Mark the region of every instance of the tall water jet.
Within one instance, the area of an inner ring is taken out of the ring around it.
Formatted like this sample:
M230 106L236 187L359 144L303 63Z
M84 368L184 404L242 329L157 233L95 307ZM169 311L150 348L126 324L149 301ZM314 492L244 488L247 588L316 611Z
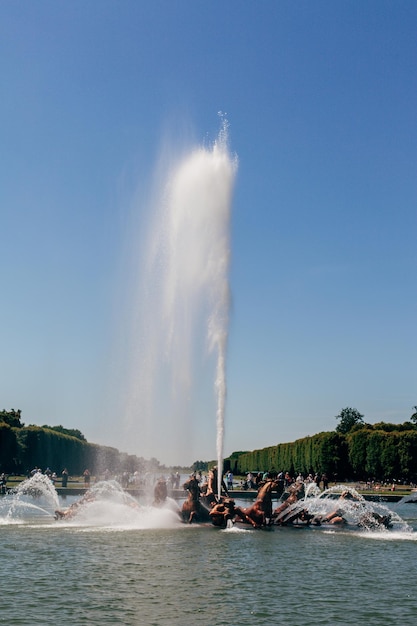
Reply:
M145 453L160 458L164 440L169 440L172 452L169 462L184 462L184 443L192 448L193 426L206 412L205 405L210 404L203 379L210 378L211 395L215 391L216 428L216 450L220 482L222 465L226 392L226 364L230 300L229 277L230 253L230 225L233 188L237 169L237 158L229 152L227 126L224 119L221 130L213 145L194 148L170 166L159 183L155 201L151 204L150 221L143 238L142 253L138 265L140 276L133 306L136 312L133 335L136 339L129 402L130 421L140 423L140 437Z

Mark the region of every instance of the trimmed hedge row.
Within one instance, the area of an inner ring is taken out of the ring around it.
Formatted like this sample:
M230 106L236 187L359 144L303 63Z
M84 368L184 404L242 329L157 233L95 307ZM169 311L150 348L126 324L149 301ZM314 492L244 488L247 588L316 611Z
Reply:
M58 432L47 428L33 426L18 428L12 427L5 423L0 423L0 471L8 473L25 474L36 466L44 469L48 467L53 471L60 472L66 467L71 475L81 474L88 467L93 474L101 473L107 468L113 470L119 470L124 456L117 449L90 443Z
M417 430L387 432L382 430L363 428L352 431L346 435L336 432L323 432L288 443L233 455L228 459L235 474L266 470L289 471L291 475L323 473L339 480L347 479L364 480L371 478L379 480L406 480L414 482L417 480Z

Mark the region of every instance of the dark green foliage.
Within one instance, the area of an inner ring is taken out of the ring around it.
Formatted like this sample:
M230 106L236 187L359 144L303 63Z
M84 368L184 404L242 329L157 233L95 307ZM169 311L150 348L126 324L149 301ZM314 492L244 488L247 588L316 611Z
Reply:
M325 432L289 443L281 444L259 450L232 455L235 463L235 474L243 474L249 471L263 471L273 469L288 471L292 475L314 473L325 473L334 480L354 479L359 480L400 480L417 481L417 429L409 421L392 428L393 424L356 425L346 434L338 432Z
M366 459L367 441L370 431L365 428L360 430L356 430L352 432L347 436L348 454L349 459L352 469L352 478L360 479L364 475L365 471Z
M94 460L93 448L92 445L70 436L59 433L49 429L35 426L30 426L20 430L17 434L20 451L20 470L25 473L36 466L44 469L48 467L60 473L64 467L67 467L70 474L81 473L87 467L91 467Z
M374 478L381 477L384 473L381 461L381 453L383 442L384 433L380 431L370 431L367 440L366 455L365 470L368 476Z
M372 425L368 425L368 428L375 430L380 430L386 432L397 432L413 430L415 427L411 421L407 421L402 424L397 424L381 422Z
M355 417L346 434L339 429L331 432L324 432L289 443L280 444L259 450L240 452L235 452L225 460L225 467L230 467L234 474L268 470L289 471L291 475L315 473L325 473L334 480L353 479L359 480L376 479L417 481L417 425L410 421L400 424L379 423L372 425L363 423L361 415L354 409L344 409L339 417ZM149 461L120 452L114 448L88 443L79 430L66 429L61 426L52 427L24 426L20 420L20 411L0 411L0 470L9 473L26 473L36 466L44 469L48 467L59 473L67 466L70 474L81 474L87 466L93 474L101 474L107 469L113 472L158 470L160 464L155 458ZM193 465L193 470L207 471L208 467L217 462L196 461Z
M336 431L340 433L345 434L349 433L355 426L359 425L363 425L363 415L359 413L356 408L347 407L342 409L340 413L336 418L340 420L340 422L336 428Z
M229 469L235 474L239 473L238 472L238 463L240 455L244 454L248 451L234 451L228 458L224 460L224 471L228 471Z
M50 428L33 426L15 428L0 422L0 471L7 473L16 473L25 474L36 466L44 470L48 467L59 474L66 467L71 475L80 475L88 467L93 475L101 474L107 469L114 473L125 471L143 471L145 461L134 456L121 453L115 448L93 444L79 438L62 433Z
M414 481L417 474L417 432L417 430L400 433L398 437L398 452L400 471L403 477Z
M380 424L350 433L347 438L349 453L349 458L353 471L353 477L360 479L376 478L389 480L394 479L407 479L415 481L417 477L417 431L413 428L405 430L401 424L396 431L381 429L376 429Z
M13 408L9 411L4 410L0 411L0 423L3 422L8 425L15 428L20 428L24 426L21 422L21 411L19 410L15 411Z
M16 430L4 422L0 422L0 472L4 472L8 473L15 467L18 459L18 445L16 435Z
M245 473L249 471L262 471L266 470L289 471L292 475L300 473L304 475L315 472L324 473L331 475L345 476L348 470L346 458L346 444L343 436L335 432L326 432L292 442L244 453L238 456L236 473Z
M380 454L381 454L380 461L384 478L389 479L393 477L401 476L397 448L398 450L398 445L399 437L395 434L387 433L383 433Z
M43 425L42 428L51 430L74 437L83 441L87 441L86 440L85 436L81 433L81 431L77 429L67 429L60 425L56 426L53 426Z
M200 461L195 461L192 465L192 470L196 472L199 471L207 471L208 469L208 462Z

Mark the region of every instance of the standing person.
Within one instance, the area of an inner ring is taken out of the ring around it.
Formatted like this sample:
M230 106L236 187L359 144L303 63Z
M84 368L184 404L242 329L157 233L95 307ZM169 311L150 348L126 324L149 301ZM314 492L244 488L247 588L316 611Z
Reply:
M284 475L285 487L288 487L293 481L291 476L287 470Z
M62 478L62 480L61 484L63 488L65 488L67 487L68 479L68 471L65 467L61 474Z
M326 473L323 473L321 478L323 483L323 490L327 490L329 485L329 481Z
M251 471L247 475L247 484L249 489L257 488L256 487L256 485L254 481L254 477Z
M7 490L6 486L7 484L7 478L4 472L0 476L0 491L2 494L6 494Z
M217 480L218 482L217 466L215 466L209 470L206 494L207 499L209 503L217 502L217 495L218 487ZM221 483L221 487L224 491L226 496L229 496L227 488L223 479L222 479Z
M226 479L227 485L228 490L233 490L233 473L229 470L226 475Z
M84 485L87 490L90 486L91 475L89 469L85 469L84 473L83 471L84 481Z

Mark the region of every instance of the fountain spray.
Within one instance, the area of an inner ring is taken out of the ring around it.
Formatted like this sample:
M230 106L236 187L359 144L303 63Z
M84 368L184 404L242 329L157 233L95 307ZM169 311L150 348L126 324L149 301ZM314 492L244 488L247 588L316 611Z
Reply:
M226 363L228 336L230 299L229 276L230 254L230 226L232 195L237 168L237 158L229 152L227 121L223 118L220 133L213 145L194 148L171 167L162 184L158 186L158 196L152 207L150 228L145 235L144 253L140 265L142 273L140 297L135 305L141 330L134 335L142 338L136 348L138 365L132 368L136 373L133 385L132 405L140 416L142 424L141 438L148 437L148 450L159 450L155 434L155 422L160 440L161 432L178 452L184 444L190 445L193 424L204 400L197 374L202 366L207 377L207 360L214 359L214 390L216 398L216 443L219 483L219 493L222 474L224 426L226 399Z

